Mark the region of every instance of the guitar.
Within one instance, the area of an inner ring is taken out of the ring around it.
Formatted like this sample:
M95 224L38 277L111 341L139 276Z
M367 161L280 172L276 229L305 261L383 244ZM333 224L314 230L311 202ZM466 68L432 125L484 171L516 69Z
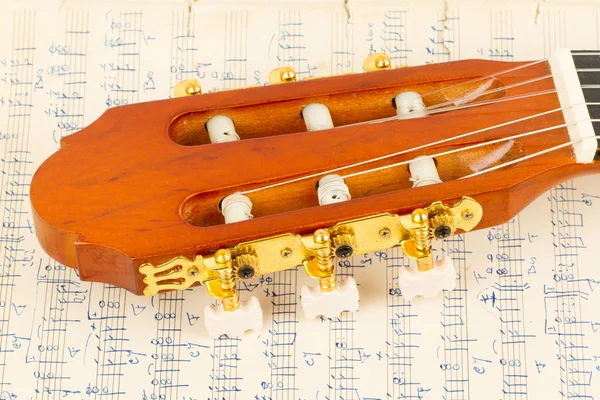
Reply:
M391 70L388 57L379 53L365 59L365 73L296 81L292 68L280 68L271 72L269 86L202 94L197 81L183 81L175 87L176 98L108 109L95 123L61 141L61 149L43 163L33 178L30 191L37 237L45 252L63 264L78 269L82 280L108 283L144 296L203 284L220 305L205 307L205 322L210 336L235 335L262 327L262 312L256 298L239 300L239 281L301 266L315 281L314 288L302 287L301 300L305 315L335 317L341 312L358 310L358 291L353 278L337 283L333 259L400 246L415 265L401 270L400 287L403 297L430 296L455 287L456 274L450 258L433 259L432 243L458 233L504 224L544 191L568 179L597 171L600 100L600 52L559 50L547 60L512 63L481 60L468 60Z

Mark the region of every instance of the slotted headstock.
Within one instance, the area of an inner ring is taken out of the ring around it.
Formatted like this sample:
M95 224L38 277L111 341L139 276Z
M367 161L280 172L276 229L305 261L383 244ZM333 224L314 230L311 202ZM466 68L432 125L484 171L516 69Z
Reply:
M38 238L46 251L57 260L80 271L81 279L111 283L141 295L205 284L213 296L236 308L235 280L303 265L308 274L320 280L323 292L335 287L331 258L347 256L341 248L357 253L402 245L406 253L420 261L421 270L430 270L431 257L426 248L433 238L496 225L509 219L548 188L575 175L596 171L596 163L578 162L571 126L556 71L547 61L512 63L472 60L394 69L374 59L382 69L370 72L203 94L194 82L186 82L176 88L184 97L112 108L87 128L61 140L61 149L42 165L32 181L31 195ZM351 199L320 206L316 185L321 177L333 173L343 176ZM239 192L252 203L250 219L225 224L222 199ZM434 160L441 183L425 184L411 175L410 163L422 155ZM327 107L334 127L307 131L306 106L317 103ZM419 93L424 113L398 115L398 93ZM211 143L211 124L221 126L221 143ZM289 69L272 75L285 83L291 75ZM234 130L219 121L223 115L233 122ZM434 230L447 225L445 233Z

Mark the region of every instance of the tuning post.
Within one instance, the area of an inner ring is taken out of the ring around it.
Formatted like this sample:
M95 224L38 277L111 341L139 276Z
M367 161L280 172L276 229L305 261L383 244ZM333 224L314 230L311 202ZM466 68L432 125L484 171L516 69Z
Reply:
M210 141L214 144L218 143L222 143L236 141L241 140L236 132L234 123L232 119L224 115L217 115L210 118L206 123L206 128L209 134Z
M253 216L251 212L253 204L248 197L239 193L236 193L229 195L222 199L219 206L227 224L244 221L251 219Z
M411 175L410 179L413 183L413 188L435 184L442 182L439 176L439 173L434 158L424 156L423 157L419 157L409 163L408 167Z
M296 72L293 68L288 66L283 66L285 67L280 67L275 69L270 72L268 76L268 80L271 85L285 83L296 82L297 78Z
M190 79L186 80L183 80L177 83L174 88L174 97L183 97L197 95L202 93L201 85L197 79Z
M342 177L336 174L330 174L323 177L318 181L317 186L318 201L320 205L326 205L350 200L351 196L347 185Z
M307 105L302 109L301 114L306 126L308 132L328 129L332 129L334 126L331 115L329 109L325 105L318 103L312 103Z
M416 92L408 91L406 92L402 92L395 96L393 101L396 107L396 113L399 119L407 119L423 117L427 115L427 109L420 94Z

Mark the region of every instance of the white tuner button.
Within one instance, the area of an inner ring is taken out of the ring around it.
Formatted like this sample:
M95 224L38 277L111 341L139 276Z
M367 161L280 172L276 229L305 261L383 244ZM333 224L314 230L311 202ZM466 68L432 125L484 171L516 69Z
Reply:
M227 196L221 200L220 209L225 218L225 224L243 221L251 219L253 217L251 213L252 203L248 197L238 193L234 193L234 194Z
M444 257L434 262L434 268L427 271L418 271L416 267L411 267L401 268L398 275L399 285L402 295L405 299L411 301L415 296L429 297L433 297L443 290L452 291L456 285L456 274L451 257Z
M402 92L394 97L394 101L396 106L396 110L397 116L401 119L405 119L423 117L427 115L427 110L423 102L422 98L420 94L416 92Z
M210 140L212 144L236 141L241 140L236 132L234 124L231 118L223 115L217 115L212 117L207 121L206 126L207 132L208 130Z
M317 103L309 104L302 109L301 113L306 125L308 131L314 131L328 129L332 129L334 126L331 115L327 106Z
M440 183L442 182L439 176L439 174L433 158L425 157L419 157L409 163L409 169L411 176L410 180L413 182L413 187L417 187Z
M347 311L354 312L358 311L359 305L359 294L355 280L350 277L338 284L335 290L328 292L321 291L319 287L311 288L304 286L301 289L301 303L304 313L308 319L312 319L322 314L325 318L334 318L339 316L342 312Z
M204 312L204 320L208 333L211 338L215 338L225 334L230 337L242 336L248 330L258 331L262 328L263 322L263 313L259 302L257 298L253 296L246 302L240 302L240 306L237 310L231 311L225 311L222 306L214 306L206 305Z
M331 174L323 177L318 181L317 190L319 205L325 205L346 201L351 199L349 190L343 178L335 174Z
M204 310L204 322L209 335L214 338L224 334L231 337L236 336L241 336L246 330L253 330L257 331L261 329L263 317L261 306L257 298L253 296L247 301L239 301L239 308L232 310L226 310L222 305L216 306L207 305ZM239 193L235 193L222 199L220 204L220 208L225 218L226 224L248 220L252 218L251 210L253 205L248 197ZM236 278L234 275L234 283Z

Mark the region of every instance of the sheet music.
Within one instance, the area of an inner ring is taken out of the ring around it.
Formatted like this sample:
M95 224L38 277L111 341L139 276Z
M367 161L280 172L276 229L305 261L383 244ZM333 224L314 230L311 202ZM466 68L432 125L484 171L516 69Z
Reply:
M600 45L600 2L401 2L369 1L271 2L267 5L242 1L102 2L66 1L57 2L0 2L0 148L2 217L0 283L0 399L134 399L287 400L482 399L600 399L600 270L596 251L600 233L600 178L596 176L564 182L539 198L517 217L502 226L448 238L436 250L452 257L457 269L457 289L436 298L405 301L398 293L397 274L409 262L397 248L337 262L338 279L355 276L361 295L360 312L342 314L339 319L304 319L298 296L301 285L314 285L301 270L284 271L243 284L241 297L258 296L266 318L263 330L235 338L208 340L201 311L211 300L203 287L149 298L139 297L113 286L79 281L77 272L50 259L39 247L33 229L28 193L32 174L44 159L58 149L59 139L92 123L106 108L169 97L179 79L199 78L205 91L266 84L269 70L286 64L295 68L299 78L361 71L363 58L372 52L387 51L395 67L470 58L529 60L547 57L553 48L598 49Z

